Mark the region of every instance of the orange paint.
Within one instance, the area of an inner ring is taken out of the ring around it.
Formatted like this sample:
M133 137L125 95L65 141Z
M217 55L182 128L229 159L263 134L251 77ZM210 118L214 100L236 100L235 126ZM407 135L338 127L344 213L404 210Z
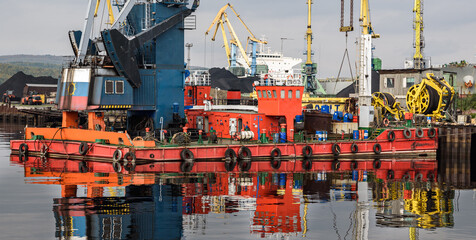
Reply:
M90 130L94 130L96 129L96 125L98 125L100 129L100 131L105 131L105 127L106 127L104 120L104 113L102 112L88 112L88 129Z
M115 145L120 145L133 146L132 142L128 134L126 133L111 132L90 130L81 129L73 128L25 128L25 138L28 140L32 139L33 135L43 135L45 139L66 140L71 141L75 141L94 142L98 139L105 139L109 140L109 143Z
M79 117L78 116L78 112L73 112L63 111L62 116L63 114L62 121L62 127L69 128L78 128L78 122Z

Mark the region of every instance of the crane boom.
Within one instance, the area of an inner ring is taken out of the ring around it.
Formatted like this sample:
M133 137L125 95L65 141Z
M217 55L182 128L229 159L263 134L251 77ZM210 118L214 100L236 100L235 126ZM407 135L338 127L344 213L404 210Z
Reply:
M424 44L423 33L423 27L424 29L423 20L423 10L422 6L423 4L423 0L415 0L414 5L413 12L415 13L414 22L415 40L414 44L415 52L413 59L414 59L414 68L416 69L420 69L424 68L423 53Z
M235 47L239 47L238 48L246 63L251 69L252 74L255 74L256 68L256 61L250 62L248 55L246 51L238 37L234 29L226 12L227 9L230 8L241 23L246 29L250 35L248 39L253 45L253 59L255 59L256 53L256 43L267 44L267 41L257 39L250 29L230 3L228 3L220 9L209 27L205 33L207 36L214 26L215 26L214 34L211 40L215 41L218 29L221 29L227 57L228 61L230 67L234 67L236 61L234 57L235 53ZM225 30L225 26L226 26L230 35L230 39L228 42L227 35ZM231 51L230 48L231 44L232 46Z
M307 52L306 65L312 65L312 61L311 57L312 53L312 47L311 49L312 43L312 38L311 19L311 10L312 0L308 0L308 19L306 35L307 47Z

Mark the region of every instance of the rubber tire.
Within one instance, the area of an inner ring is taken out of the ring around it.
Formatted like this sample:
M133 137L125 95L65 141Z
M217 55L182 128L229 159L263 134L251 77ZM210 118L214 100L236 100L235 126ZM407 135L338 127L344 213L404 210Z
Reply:
M338 160L334 160L332 163L332 170L333 170L335 171L340 169L340 161Z
M79 171L81 173L87 173L88 171L88 169L87 165L85 161L82 161L78 163Z
M377 143L373 146L373 150L375 154L380 154L382 150L382 148L380 144L378 143Z
M235 151L233 149L229 148L225 151L225 152L224 156L227 162L228 161L234 161L236 165L237 158L237 155Z
M395 140L395 132L390 130L387 135L389 141L392 142Z
M131 161L136 161L136 157L134 153L132 152L127 152L124 156L124 161ZM131 157L131 159L129 160L129 157Z
M89 145L85 142L81 142L81 144L79 146L79 154L85 156L89 149Z
M184 161L193 161L195 160L194 155L192 151L188 149L183 149L180 154L181 159Z
M237 164L237 161L235 160L230 160L228 161L229 160L225 161L224 166L226 170L226 171L231 172L229 171L233 171Z
M423 174L421 173L417 173L415 176L414 181L416 181L421 182L423 179Z
M336 143L335 142L332 146L332 152L334 155L335 156L339 156L341 152L340 146Z
M27 156L23 154L19 154L19 161L22 162L26 162L28 158Z
M412 133L410 129L409 128L405 128L403 132L403 134L406 139L410 139L412 137Z
M238 156L240 160L251 160L252 155L250 149L248 147L244 146L243 146L239 149L238 154Z
M19 147L19 153L20 155L24 155L27 156L28 154L28 145L26 143L22 143Z
M311 147L308 145L307 145L303 147L302 152L302 153L305 158L309 158L313 155L313 151Z
M120 173L122 171L122 167L120 162L114 161L112 164L113 168L116 173Z
M375 159L373 162L373 168L376 169L380 169L381 167L381 160L379 159Z
M388 170L387 175L387 179L392 180L395 178L395 174L393 170Z
M122 158L122 152L118 147L118 150L117 148L113 154L113 161L120 161Z
M428 129L428 137L430 138L434 138L436 135L436 129L432 127Z
M312 168L312 160L309 158L304 158L302 161L302 168L307 171L311 170Z
M135 171L135 167L136 167L135 161L130 161L124 164L124 169L129 172L131 172Z
M354 160L355 161L351 161L350 166L351 170L355 170L358 169L358 162Z
M417 128L416 131L416 135L418 138L422 138L424 136L424 132L422 128Z
M271 152L271 159L270 163L272 168L278 170L280 168L281 164L281 158L280 160L282 153L281 155L281 150L278 148L274 148Z
M352 143L351 148L351 152L354 153L358 153L358 145L356 143Z
M186 172L184 173L190 172L192 171L194 164L194 162L184 161L182 161L180 165L180 168L181 172Z
M252 165L252 161L250 160L243 160L239 162L239 166L241 171L246 172L250 170Z

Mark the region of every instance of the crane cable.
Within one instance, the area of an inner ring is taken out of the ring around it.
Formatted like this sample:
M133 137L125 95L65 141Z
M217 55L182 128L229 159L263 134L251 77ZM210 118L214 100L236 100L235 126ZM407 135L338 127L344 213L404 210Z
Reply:
M349 26L344 26L344 12L345 8L344 4L345 0L341 0L341 26L340 30L341 32L345 32L345 45L346 45L344 53L339 70L338 75L335 82L334 89L334 93L336 88L336 87L338 80L339 80L343 65L346 58L347 57L350 72L352 81L354 81L350 59L348 51L348 32L353 31L353 0L350 0L350 21Z

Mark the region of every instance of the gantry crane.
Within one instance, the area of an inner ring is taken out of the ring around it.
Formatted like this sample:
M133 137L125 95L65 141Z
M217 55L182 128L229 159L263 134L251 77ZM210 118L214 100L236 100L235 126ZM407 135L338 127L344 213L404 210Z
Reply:
M228 62L230 67L236 67L236 48L238 47L244 59L247 64L251 69L251 75L256 75L256 59L257 43L267 44L267 41L257 39L230 3L228 3L219 10L212 23L205 33L205 35L208 35L214 25L215 29L212 39L214 42L219 28L221 29ZM251 54L252 58L251 64L249 60L248 55L231 24L226 11L229 7L230 8L246 29L250 35L246 41L252 45L252 50ZM225 29L225 23L227 27L231 38L231 39L229 44L227 36Z
M415 53L413 58L414 62L414 68L417 69L422 69L426 67L425 64L423 56L424 41L423 32L424 27L423 22L423 0L415 0L414 5L413 12L415 13L414 20L415 41L414 43Z
M317 95L318 93L322 94L326 94L326 93L322 86L317 79L316 72L317 74L317 64L313 62L311 57L312 55L312 38L313 40L311 25L311 20L312 0L307 0L308 8L308 19L306 35L306 42L307 46L306 53L306 61L303 70L304 86L305 91L311 95Z
M361 36L360 44L359 79L358 83L360 116L369 116L371 111L372 87L371 83L372 77L372 38L378 38L381 36L375 33L372 26L370 18L370 13L369 0L361 0L361 8L359 21L361 22L362 31ZM369 127L370 122L368 118L361 117L360 119L359 126L364 127Z

